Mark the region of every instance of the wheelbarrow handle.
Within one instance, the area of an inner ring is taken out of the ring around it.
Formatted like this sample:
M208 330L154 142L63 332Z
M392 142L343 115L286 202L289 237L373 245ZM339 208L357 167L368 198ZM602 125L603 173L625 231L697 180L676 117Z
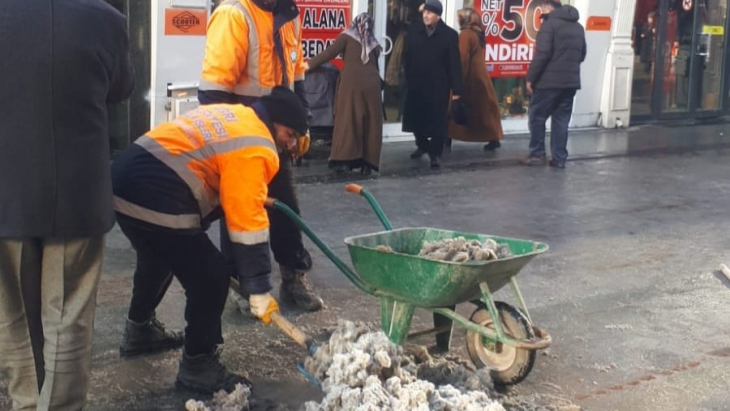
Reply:
M280 201L273 198L267 198L264 205L268 208L277 210L281 212L293 221L312 241L354 285L364 292L373 295L377 295L377 289L365 283L355 271L354 271L327 246L312 230L301 217L288 206Z
M356 194L360 195L364 189L362 186L352 183L354 184L348 184L345 186L345 190L350 193Z
M345 186L345 191L352 193L357 194L365 198L386 230L391 232L393 229L392 224L378 203L372 195L363 187L359 185L355 184L349 184Z

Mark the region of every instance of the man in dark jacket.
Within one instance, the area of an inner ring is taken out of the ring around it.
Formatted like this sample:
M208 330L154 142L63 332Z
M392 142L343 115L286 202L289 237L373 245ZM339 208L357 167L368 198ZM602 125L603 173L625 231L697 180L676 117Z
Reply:
M440 168L440 157L443 151L448 125L448 112L450 97L455 100L462 94L463 84L457 32L448 26L441 20L442 6L438 0L427 0L423 7L423 22L416 21L409 27L403 53L403 61L407 86L407 91L402 130L408 132L414 132L417 148L411 155L411 159L419 159L425 154L429 155L431 168Z
M120 103L132 93L133 80L126 20L122 15L101 0L67 0L37 1L8 0L0 2L0 73L5 98L0 99L0 219L0 366L9 370L9 392L16 410L80 410L84 407L89 384L96 291L101 271L104 235L114 224L109 163L108 104Z
M564 168L568 155L567 149L568 127L572 113L574 97L577 90L581 88L580 67L586 56L586 45L584 29L578 22L579 18L579 11L570 5L562 5L558 0L545 0L543 4L543 22L537 36L535 54L527 76L527 91L532 94L529 113L529 126L531 135L529 156L519 162L524 165L544 165L546 161L545 143L546 119L551 116L551 146L552 158L549 164L553 167Z

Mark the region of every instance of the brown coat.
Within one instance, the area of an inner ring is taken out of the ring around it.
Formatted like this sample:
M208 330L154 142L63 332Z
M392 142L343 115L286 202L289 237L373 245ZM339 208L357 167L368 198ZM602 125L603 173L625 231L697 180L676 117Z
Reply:
M320 54L309 61L310 70L333 59L339 54L343 55L344 67L338 81L335 103L335 112L333 137L330 162L349 162L356 167L360 161L378 171L382 144L383 118L383 109L381 95L381 85L377 62L379 53L376 49L370 53L368 64L363 64L361 57L361 44L349 35L340 34L336 41Z
M485 142L503 139L503 133L499 108L492 82L488 74L485 64L485 48L480 44L477 33L470 29L460 31L459 40L459 47L464 80L464 93L463 98L469 110L468 126L461 126L449 120L449 138L469 142Z

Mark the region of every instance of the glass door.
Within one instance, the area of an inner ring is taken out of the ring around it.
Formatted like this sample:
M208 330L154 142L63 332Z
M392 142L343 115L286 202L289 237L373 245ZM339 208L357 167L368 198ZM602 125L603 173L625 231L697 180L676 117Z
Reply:
M726 37L728 0L646 0L637 2L634 24L633 41L635 54L632 97L632 117L637 118L673 118L678 117L716 115L724 106L724 93L726 81L724 76L727 58L726 51L727 46Z
M380 38L384 51L380 61L381 75L385 83L383 95L385 112L384 136L392 136L402 134L401 125L406 94L406 87L403 63L403 53L407 31L411 24L421 18L418 8L425 0L386 0L379 3L384 5L381 10L376 10L376 28L380 30Z
M698 0L696 15L695 31L696 35L696 45L694 49L693 78L693 109L704 111L719 111L722 106L723 77L726 47L726 39L725 32L727 16L727 0Z

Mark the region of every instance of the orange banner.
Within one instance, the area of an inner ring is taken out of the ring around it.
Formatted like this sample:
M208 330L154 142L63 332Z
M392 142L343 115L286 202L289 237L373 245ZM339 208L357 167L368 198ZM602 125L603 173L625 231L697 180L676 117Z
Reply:
M587 20L586 27L586 31L610 31L611 27L612 21L610 17L600 16L590 16Z
M165 35L174 35L203 36L206 34L207 19L207 13L205 10L197 9L171 8L165 9Z

